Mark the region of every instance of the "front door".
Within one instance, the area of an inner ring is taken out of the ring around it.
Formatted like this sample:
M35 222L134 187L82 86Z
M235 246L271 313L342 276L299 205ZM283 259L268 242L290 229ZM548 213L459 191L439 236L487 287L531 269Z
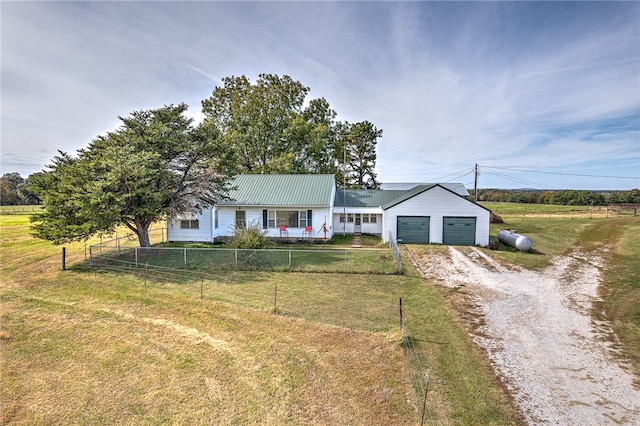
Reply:
M361 214L355 214L354 230L354 234L361 234Z

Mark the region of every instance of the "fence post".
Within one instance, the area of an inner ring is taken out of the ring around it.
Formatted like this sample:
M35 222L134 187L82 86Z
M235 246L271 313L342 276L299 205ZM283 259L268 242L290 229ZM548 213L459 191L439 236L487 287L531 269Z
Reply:
M399 301L399 311L400 327L401 331L403 328L403 310L402 299L400 296Z
M187 250L188 249L184 248L184 268L186 271L187 267Z
M62 247L62 271L65 271L66 269L66 247Z
M346 274L347 270L347 250L344 251L345 257L344 271Z
M428 372L426 375L425 395L424 393L424 395L422 411L421 425L424 425L425 416L426 410L427 396L430 377Z
M204 272L205 271L201 272L201 279L200 296L201 300L203 299L203 295L204 277Z
M292 253L290 249L288 253L289 270L291 270L292 266Z
M274 297L274 309L273 307L274 312L277 312L277 281L275 282Z
M238 250L237 248L234 250L235 254L235 268L237 271L238 267Z
M93 266L92 250L92 246L89 246L89 267L92 268Z
M135 256L135 266L137 270L138 264L138 247L136 247L134 248Z

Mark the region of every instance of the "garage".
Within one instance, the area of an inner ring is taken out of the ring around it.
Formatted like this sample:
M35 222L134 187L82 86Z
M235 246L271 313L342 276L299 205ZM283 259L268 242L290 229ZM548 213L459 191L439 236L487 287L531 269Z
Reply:
M429 235L430 221L430 216L397 216L397 238L399 243L410 244L428 244L430 241Z
M445 216L443 219L443 243L449 245L476 245L476 217L463 217Z

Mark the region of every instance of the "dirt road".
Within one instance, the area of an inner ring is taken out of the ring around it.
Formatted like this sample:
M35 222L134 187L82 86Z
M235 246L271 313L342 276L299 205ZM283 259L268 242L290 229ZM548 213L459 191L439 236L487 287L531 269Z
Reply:
M450 247L448 255L413 256L428 281L451 287L459 287L470 306L467 310L473 338L485 350L497 374L504 382L530 425L640 425L640 390L633 385L634 376L624 365L615 350L615 340L607 324L594 321L591 316L592 303L597 300L600 270L599 255L577 253L556 259L552 266L542 271L505 268L476 248L463 251Z

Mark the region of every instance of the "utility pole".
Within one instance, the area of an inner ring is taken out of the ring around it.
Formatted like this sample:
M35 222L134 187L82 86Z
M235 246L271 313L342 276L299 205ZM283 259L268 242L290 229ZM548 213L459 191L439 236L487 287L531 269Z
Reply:
M474 186L474 200L477 204L478 198L478 191L477 193L478 182L479 168L477 163L475 164L475 168L474 175L475 173Z
M347 214L346 213L346 174L347 170L346 163L346 139L343 146L343 213L344 217L343 230L343 237L347 236L346 235Z

